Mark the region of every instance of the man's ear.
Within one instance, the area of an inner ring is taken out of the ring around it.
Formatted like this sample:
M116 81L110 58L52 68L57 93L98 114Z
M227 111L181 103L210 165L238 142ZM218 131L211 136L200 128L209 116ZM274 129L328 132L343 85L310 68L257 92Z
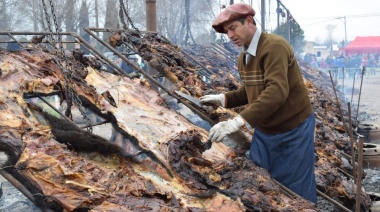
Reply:
M246 24L247 23L253 24L254 22L253 21L253 17L251 16L247 16L245 20Z

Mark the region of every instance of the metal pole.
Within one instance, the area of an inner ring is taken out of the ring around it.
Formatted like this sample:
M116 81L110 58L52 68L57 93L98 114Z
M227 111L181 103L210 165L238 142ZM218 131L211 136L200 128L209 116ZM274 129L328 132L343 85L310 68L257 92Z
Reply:
M266 9L265 0L261 0L261 27L263 32L267 31L265 29L265 19ZM252 6L252 2L251 0L251 4Z
M218 50L222 52L222 54L224 54L231 63L235 65L237 64L236 56L231 56L231 53L219 44L212 43L212 45L216 48L214 49Z
M236 61L235 61L229 56L219 48L218 49L217 45L213 45L214 48L211 49L218 54L222 54L222 55L226 56L226 60L233 64L236 64Z
M329 70L330 77L332 84L335 96L339 111L340 115L342 119L342 120L346 133L349 133L349 131L346 123L344 117L339 99L337 95L336 90L332 77L331 71Z
M340 20L342 21L344 25L345 33L345 38L342 44L343 52L344 57L346 55L345 46L346 42L347 44L347 37L346 22L346 16L342 17L336 17L338 18L335 18ZM345 20L343 21L341 19Z
M40 99L56 112L62 117L69 122L75 125L76 125L73 121L63 114L52 105L46 100L40 96L38 95L37 97ZM110 123L110 121L106 120L95 124L93 124L90 125L91 127L100 125L108 123ZM78 128L85 129L83 128L88 128L88 126L83 126Z
M73 121L63 114L52 105L50 103L40 96L36 96L43 101L45 103L56 112L66 120L71 123L75 125L76 125Z
M362 69L361 80L359 92L359 96L358 101L356 115L356 121L358 121L359 111L360 102L362 87L363 79L366 67L364 66Z
M212 51L218 54L221 54L226 56L226 61L228 66L231 70L235 70L236 61L232 61L232 59L230 58L222 52L215 46L213 46Z
M18 190L32 202L43 211L46 212L55 212L51 209L46 207L46 205L36 204L36 200L34 196L36 194L32 194L26 187L10 174L6 171L4 170L0 170L0 174L9 182Z
M230 54L232 53L228 50L224 48L226 47L222 47L220 44L212 43L211 44L220 50L225 54L229 56L230 57L231 57ZM236 59L235 56L233 60L236 62Z
M110 121L106 120L105 121L99 122L91 125L91 127L92 127L105 124L110 123ZM78 128L84 129L89 127L87 126L82 126Z
M347 103L348 111L349 120L350 132L351 149L351 161L353 169L353 175L354 183L356 183L355 172L355 165L356 167L355 160L355 151L354 146L353 133L352 124L352 120L351 115L352 117L351 110L350 102Z
M290 37L291 39L291 35L290 30L291 32L290 27L290 22L291 24L290 20L290 16L291 18L290 13L288 9L286 9L287 15L286 13L287 17L287 38L289 43L291 43Z
M277 0L277 7L276 11L277 15L277 35L279 35L279 24L280 26L279 21L279 17L280 13L279 15L280 4L279 0Z
M344 16L344 20L345 30L345 43L347 43L347 35L346 22L346 16Z
M72 36L76 38L83 44L89 48L104 60L108 63L114 68L115 68L117 73L126 75L124 71L119 67L103 55L103 54L93 47L85 40L81 37L75 33L71 32L58 32L59 36L60 35ZM4 34L5 35L9 35L7 34L11 33L15 35L48 35L51 33L47 32L24 32L22 31L16 32L0 31L0 35Z
M11 33L8 33L9 38L10 37L22 47L24 47L24 45L22 44L15 38L14 37Z
M212 75L216 73L213 72L197 60L185 52L184 50L180 49L181 53L189 59L191 60L203 68L203 72L202 70L201 73L205 73L203 75L208 78ZM174 45L176 44L173 44L170 40L163 36L160 36L164 39L169 43ZM206 85L210 87L211 86L208 82L204 81L203 81Z
M81 37L75 33L71 32L58 32L59 35L73 36L79 40L81 44L83 44L94 52L105 61L115 69L116 73L128 76L122 69L107 58L99 51L93 47L85 40ZM51 33L47 32L24 32L22 31L16 32L0 31L0 35L7 35L10 33L14 34L15 35L48 35Z
M0 41L0 43L19 43L21 44L26 43L30 43L30 41L17 41L19 42L11 41ZM78 43L75 41L62 41L62 43ZM51 42L47 41L43 41L40 43L50 43L51 45ZM57 44L57 41L56 42Z
M344 85L345 77L345 67L342 67L342 90L344 97L345 95Z
M114 68L115 68L117 73L122 75L130 77L120 68L120 67L111 61L106 57L99 51L91 46L88 42L81 37L74 33L71 33L69 34L75 37L82 43L86 46L91 49L99 56L104 60L110 65ZM87 28L83 29L86 30L86 29Z
M230 66L230 68L234 68L235 65L237 65L237 61L232 58L227 54L229 53L226 53L224 49L223 49L217 44L212 43L213 47L214 47L213 50L214 51L218 54L222 54L222 55L226 56L226 60L229 62Z
M192 57L181 49L180 48L181 53L182 53L187 57L192 60L203 68L204 68L205 71L211 75L214 73L206 67L197 60L196 59ZM170 40L163 36L160 36L164 39L169 43L174 45Z
M187 57L200 66L209 74L211 75L214 74L214 73L201 63L197 60L191 56L181 49L180 51Z
M353 100L353 96L355 84L356 76L357 73L355 71L353 78L354 76L353 82L351 95L351 99L350 101L352 104Z
M356 200L356 212L360 212L361 193L362 181L362 172L363 154L363 147L364 137L363 135L359 135L358 144L358 158L357 177L357 181Z

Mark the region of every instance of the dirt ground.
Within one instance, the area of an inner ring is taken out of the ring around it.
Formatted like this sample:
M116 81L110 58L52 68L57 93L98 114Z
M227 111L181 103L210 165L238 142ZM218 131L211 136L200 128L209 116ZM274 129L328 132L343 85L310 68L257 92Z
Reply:
M346 99L346 105L347 107L347 102L351 102L351 108L352 114L355 118L358 111L359 114L358 119L360 123L371 124L376 127L380 127L380 69L377 69L375 73L367 72L362 78L358 76L355 79L346 77L345 79L341 78L337 79L338 83L338 87L340 91L344 92ZM359 108L357 108L358 102L359 104Z

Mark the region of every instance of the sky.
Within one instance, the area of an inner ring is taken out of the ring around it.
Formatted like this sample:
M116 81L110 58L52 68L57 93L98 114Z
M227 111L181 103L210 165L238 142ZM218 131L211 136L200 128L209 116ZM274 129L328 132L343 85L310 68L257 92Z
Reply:
M347 41L351 41L355 39L356 36L380 36L380 0L281 0L282 4L289 10L291 14L304 31L305 40L310 41L322 42L328 40L328 32L326 28L327 25L334 25L336 26L332 34L333 39L336 41L343 41L347 36ZM271 7L266 6L267 16L267 25L270 21L271 25L266 27L267 30L274 29L277 25L277 16L275 10L276 10L277 0L265 0L267 5L270 3ZM261 10L261 0L245 0L245 3L252 4L252 6L256 11L258 20L261 20L259 15ZM235 4L242 1L235 0Z

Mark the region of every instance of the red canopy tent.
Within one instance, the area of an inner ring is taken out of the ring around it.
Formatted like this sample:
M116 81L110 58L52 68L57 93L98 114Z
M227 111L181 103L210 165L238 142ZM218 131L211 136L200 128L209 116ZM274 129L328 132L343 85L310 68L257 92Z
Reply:
M345 47L345 51L346 55L357 53L361 54L364 53L380 53L380 36L367 36L365 37L357 36L352 42Z

